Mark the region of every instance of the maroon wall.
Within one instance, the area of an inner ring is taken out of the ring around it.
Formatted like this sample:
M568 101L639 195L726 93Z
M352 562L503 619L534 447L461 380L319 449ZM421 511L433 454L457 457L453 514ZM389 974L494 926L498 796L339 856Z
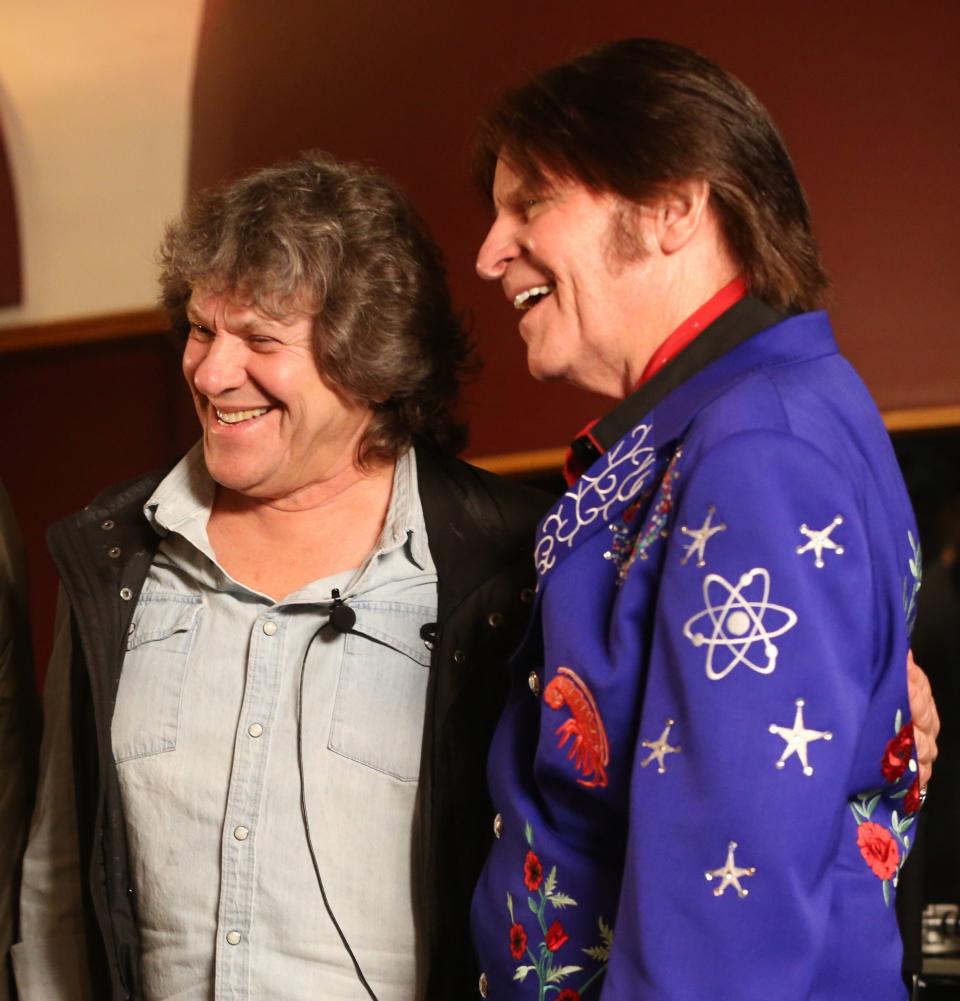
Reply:
M960 269L960 251L954 232L960 207L956 177L960 175L960 76L954 50L960 34L960 5L950 0L908 6L892 2L846 4L817 0L788 6L756 0L708 5L696 0L654 5L627 0L462 4L441 0L395 3L378 0L332 0L319 5L293 0L209 0L201 36L194 104L191 181L194 188L317 145L345 158L372 161L394 176L412 195L445 250L456 300L472 313L486 371L470 394L474 454L557 446L597 410L598 402L556 386L533 385L527 376L514 315L497 288L482 285L473 275L473 259L489 213L467 180L466 161L473 120L505 87L598 41L645 33L695 46L743 78L765 101L785 135L812 204L815 224L835 288L832 311L842 344L885 408L950 403L960 400L960 353L955 348L949 308Z
M408 189L446 250L456 301L472 312L486 371L470 394L474 455L559 445L603 404L562 387L533 384L527 376L515 316L498 291L473 277L473 257L490 213L467 179L466 160L473 120L504 87L599 40L634 34L656 34L698 47L737 73L763 97L786 135L809 193L822 246L835 281L834 315L844 345L886 408L960 400L960 354L954 347L949 307L960 266L957 242L960 80L952 50L960 33L960 4L947 0L909 6L892 2L846 5L810 0L793 12L759 0L724 5L674 0L667 10L630 2L485 3L482 8L436 0L387 3L382 0L209 0L202 31L193 120L191 183L194 188L312 146L381 165ZM161 336L110 343L0 355L0 421L5 433L0 468L28 540L39 660L48 651L54 579L41 536L48 523L83 505L106 484L170 462L195 434L174 351ZM0 256L14 245L0 228Z

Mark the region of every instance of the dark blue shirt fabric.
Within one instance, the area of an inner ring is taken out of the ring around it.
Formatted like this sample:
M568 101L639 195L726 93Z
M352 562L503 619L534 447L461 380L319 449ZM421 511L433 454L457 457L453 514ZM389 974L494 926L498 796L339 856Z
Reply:
M493 743L487 774L500 832L472 903L475 942L489 998L570 1001L903 999L900 943L893 903L897 876L910 848L917 789L904 667L920 574L915 523L887 433L865 387L837 348L825 313L788 318L740 343L669 392L571 487L540 524L535 555L540 582L533 624L513 664L513 689Z

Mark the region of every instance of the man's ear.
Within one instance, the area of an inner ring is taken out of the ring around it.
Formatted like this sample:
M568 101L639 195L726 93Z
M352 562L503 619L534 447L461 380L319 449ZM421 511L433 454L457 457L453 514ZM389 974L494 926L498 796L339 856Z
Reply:
M663 254L672 254L686 246L702 227L706 215L711 187L705 179L687 179L666 184L656 204L655 223L658 242Z

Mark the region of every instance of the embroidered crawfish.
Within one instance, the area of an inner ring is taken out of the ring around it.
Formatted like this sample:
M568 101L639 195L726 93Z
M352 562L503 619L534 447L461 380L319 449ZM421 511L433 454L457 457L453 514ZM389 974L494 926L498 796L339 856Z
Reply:
M560 709L565 703L572 715L555 730L558 739L558 749L562 749L572 737L572 742L566 757L573 760L576 770L588 777L577 780L580 784L589 788L607 786L607 777L605 769L609 762L609 744L599 709L586 683L571 669L561 666L544 691L544 702L553 709Z

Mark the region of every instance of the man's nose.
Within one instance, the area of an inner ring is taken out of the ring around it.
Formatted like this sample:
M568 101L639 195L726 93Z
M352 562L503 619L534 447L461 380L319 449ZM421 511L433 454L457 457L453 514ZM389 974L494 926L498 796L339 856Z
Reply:
M203 345L203 350L193 367L192 380L195 389L208 398L216 398L233 389L239 388L247 378L244 361L245 348L239 338L221 334L214 336Z
M498 280L502 278L509 263L518 256L520 249L516 238L515 227L509 219L501 217L494 222L479 250L476 263L476 271L480 277L489 280Z

